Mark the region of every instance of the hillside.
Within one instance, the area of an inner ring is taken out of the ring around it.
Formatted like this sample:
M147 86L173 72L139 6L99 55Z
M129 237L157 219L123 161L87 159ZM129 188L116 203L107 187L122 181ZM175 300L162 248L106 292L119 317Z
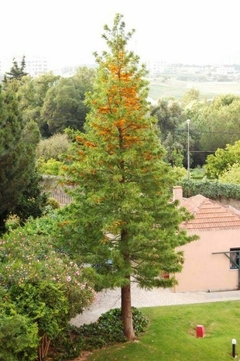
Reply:
M179 99L188 91L193 88L199 90L201 97L207 97L205 98L210 99L220 94L225 94L232 93L238 95L240 94L240 81L235 81L223 82L217 81L213 82L207 81L208 82L190 81L178 80L177 78L171 77L165 80L162 76L158 78L149 79L150 83L149 92L149 97L156 100L162 97L173 97Z

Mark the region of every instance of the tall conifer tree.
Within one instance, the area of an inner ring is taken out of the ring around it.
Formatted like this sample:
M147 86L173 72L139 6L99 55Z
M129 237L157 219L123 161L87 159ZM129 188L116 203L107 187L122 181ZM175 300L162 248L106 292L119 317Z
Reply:
M8 215L12 212L18 213L23 221L32 214L21 209L21 204L24 198L24 206L26 210L26 203L31 203L32 206L35 200L34 211L39 210L37 215L41 214L40 206L46 201L43 198L41 201L40 188L37 191L36 171L35 167L36 155L36 149L40 136L38 127L36 123L31 121L25 122L19 108L19 103L15 91L15 80L5 84L4 89L0 88L0 234L5 231L5 223ZM27 197L29 202L22 196L28 191ZM33 191L33 179L35 186Z
M173 182L170 166L163 162L164 151L159 142L155 118L150 117L148 104L146 100L148 94L147 83L144 79L146 72L144 66L139 67L139 57L127 49L127 45L134 31L126 33L122 15L116 14L112 30L105 26L104 38L109 49L100 56L96 53L96 60L98 64L97 77L93 91L87 95L87 104L90 109L85 126L85 133L78 133L72 151L68 156L67 177L75 187L72 193L74 201L68 209L68 219L63 230L64 238L69 240L76 253L81 256L83 261L98 265L99 272L103 275L103 287L121 287L121 307L125 334L128 340L133 340L135 336L132 322L131 301L131 280L146 288L171 286L175 282L173 274L180 271L183 263L183 255L176 251L176 247L191 241L195 237L189 237L179 226L188 216L185 211L170 201ZM170 275L169 280L160 276L167 271Z

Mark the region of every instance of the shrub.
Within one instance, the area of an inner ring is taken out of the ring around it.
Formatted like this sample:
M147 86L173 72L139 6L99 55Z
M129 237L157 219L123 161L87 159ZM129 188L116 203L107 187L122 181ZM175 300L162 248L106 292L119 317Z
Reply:
M39 235L39 228L31 227L29 223L24 231L14 230L4 240L0 241L1 246L0 251L0 269L1 283L6 291L5 297L10 300L13 309L15 313L27 318L29 325L29 330L34 330L36 324L40 344L38 350L38 359L42 361L48 352L50 341L58 335L67 325L71 318L82 312L83 308L89 305L92 301L94 297L94 293L91 287L87 284L88 279L85 275L82 267L71 261L67 255L59 250L55 250L51 242L51 238L45 235L43 236ZM29 348L29 354L32 346L26 340L24 352ZM17 343L15 349L13 341L11 353L18 353ZM16 359L12 358L13 361L24 360L24 358ZM9 334L9 340L14 336L14 334ZM7 325L7 318L3 315L5 320ZM13 323L15 319L8 319ZM10 360L10 358L3 358L3 360ZM24 337L28 338L28 333ZM4 352L8 350L3 348ZM27 360L33 360L29 357Z
M54 175L56 176L61 174L61 170L63 166L63 163L60 161L53 159L54 158L48 159L46 162L43 158L39 158L37 161L37 168L39 173L46 175Z
M240 184L229 184L221 183L217 181L201 180L203 181L182 180L179 184L183 189L183 193L184 197L190 197L195 195L200 194L208 198L215 200L221 200L221 198L232 199L240 200Z
M52 209L56 209L60 208L60 205L58 201L54 198L49 198L47 204L51 206Z
M67 324L69 320L68 316L69 308L68 301L63 289L60 285L48 280L49 281L35 281L22 283L19 285L13 285L9 290L8 295L14 303L19 314L26 315L31 322L30 327L37 323L38 335L41 341L38 350L38 354L39 360L43 360L48 353L51 339L58 335Z
M13 230L14 229L18 228L20 225L20 220L19 216L18 216L14 214L9 216L6 222L6 229L8 232Z
M50 214L54 213L54 211L60 208L60 203L54 198L50 197L48 200L43 212L44 216L50 215Z
M37 349L39 342L38 330L37 323L32 321L30 318L25 315L20 315L17 311L15 305L8 300L6 296L6 292L1 287L0 292L0 360L15 361L31 361L36 360L37 353Z
M186 178L187 174L187 170L183 167L173 167L173 173L176 180L176 181L180 180L184 178Z
M37 147L37 158L41 158L45 161L47 161L52 158L56 160L61 160L59 159L61 155L62 154L66 152L67 152L70 147L71 143L71 142L66 134L56 134L51 137L40 141Z
M219 178L220 182L224 183L235 184L240 184L240 164L238 163L236 163L234 164L223 172L221 176L219 176Z
M123 324L121 316L121 310L117 308L104 313L100 316L97 322L83 325L79 327L74 326L70 326L62 332L60 336L55 340L54 345L59 352L67 358L73 357L77 357L81 351L91 351L95 349L105 347L113 344L127 341L123 329ZM133 320L133 327L137 336L144 331L148 324L147 318L136 308L132 306Z

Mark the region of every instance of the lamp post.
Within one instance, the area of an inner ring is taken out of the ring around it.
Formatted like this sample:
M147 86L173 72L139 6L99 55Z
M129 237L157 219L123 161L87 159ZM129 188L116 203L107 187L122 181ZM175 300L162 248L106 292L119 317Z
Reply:
M187 122L188 135L187 140L187 166L188 178L188 182L190 179L190 148L189 150L190 146L190 138L189 131L190 119L187 119L186 123Z
M236 339L232 339L232 357L235 358L236 356L236 343L237 343Z

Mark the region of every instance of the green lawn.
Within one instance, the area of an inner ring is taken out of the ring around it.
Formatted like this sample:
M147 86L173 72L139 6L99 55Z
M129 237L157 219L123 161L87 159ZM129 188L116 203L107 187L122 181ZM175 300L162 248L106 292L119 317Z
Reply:
M91 356L87 358L87 361L155 361L226 361L232 359L231 355L232 347L231 342L234 337L237 341L236 352L237 356L239 354L235 360L240 360L240 301L229 301L192 305L170 306L147 308L141 309L150 321L150 325L145 333L135 342L115 345L106 349L95 351ZM204 325L205 331L205 338L196 338L196 325Z

